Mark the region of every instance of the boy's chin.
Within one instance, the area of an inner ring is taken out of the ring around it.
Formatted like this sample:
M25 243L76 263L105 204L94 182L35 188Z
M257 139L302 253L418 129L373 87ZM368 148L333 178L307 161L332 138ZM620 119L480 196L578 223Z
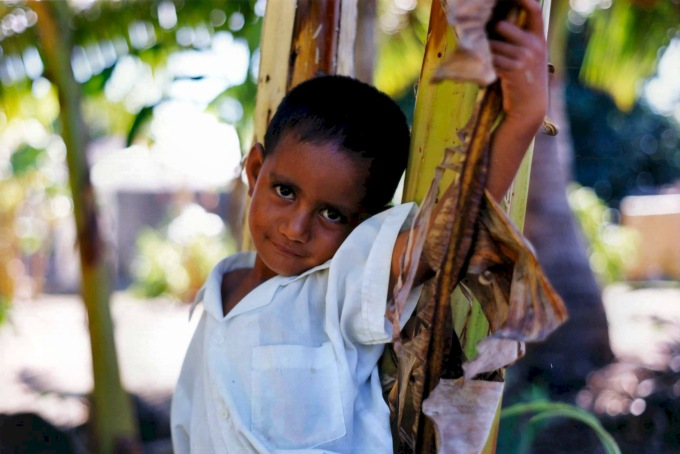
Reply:
M266 266L273 275L284 277L292 277L297 276L314 267L304 264L300 264L282 263L276 260L263 260Z
M277 270L276 269L272 270L278 275L284 277L291 277L298 276L314 267L290 267L284 268L286 267L282 267Z

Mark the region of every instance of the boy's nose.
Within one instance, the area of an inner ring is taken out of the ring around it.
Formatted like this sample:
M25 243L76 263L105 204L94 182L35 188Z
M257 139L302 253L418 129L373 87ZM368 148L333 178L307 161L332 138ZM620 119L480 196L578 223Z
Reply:
M301 210L298 210L289 217L281 225L281 233L289 240L297 242L305 242L309 240L312 217Z

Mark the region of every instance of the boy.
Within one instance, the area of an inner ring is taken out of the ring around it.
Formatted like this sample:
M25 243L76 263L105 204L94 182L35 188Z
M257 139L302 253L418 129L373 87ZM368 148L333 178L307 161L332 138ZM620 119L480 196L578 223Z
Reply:
M273 117L262 144L253 145L245 166L251 200L249 227L256 251L230 256L216 266L194 303L203 302L204 310L186 356L172 405L172 433L175 452L311 452L384 453L392 451L388 408L383 399L376 365L392 329L384 314L405 242L405 230L414 211L412 203L386 209L405 166L409 147L409 129L399 108L385 95L367 85L345 77L322 77L302 83L288 94ZM506 116L493 137L489 190L499 199L507 189L525 151L544 117L547 101L547 74L541 10L532 0L522 0L530 16L526 31L502 22L497 31L508 41L492 43L495 67L503 83ZM404 316L408 317L419 295L416 289L410 296ZM421 282L429 271L421 265Z

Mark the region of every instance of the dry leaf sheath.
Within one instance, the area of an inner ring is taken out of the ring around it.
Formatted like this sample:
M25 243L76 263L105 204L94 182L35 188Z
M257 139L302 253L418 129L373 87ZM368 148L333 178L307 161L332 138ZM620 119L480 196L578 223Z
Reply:
M422 257L437 273L426 285L413 317L402 330L395 322L395 348L398 360L397 376L390 393L389 402L394 417L396 449L400 452L434 452L436 443L441 452L476 452L485 444L500 398L497 384L473 379L480 374L486 375L513 362L522 355L524 341L541 340L567 318L564 306L545 278L529 245L497 205L485 192L490 136L501 109L500 85L496 82L480 90L474 113L461 135L462 147L446 150L441 164L436 168L434 180L414 222L415 229L402 258L402 274L395 287L393 312L399 314L413 282L413 269ZM478 357L468 364L452 325L450 300L452 291L467 277L467 286L478 299L490 324L491 336L478 344ZM494 1L460 0L447 6L447 19L454 15L461 45L478 41L494 6ZM483 85L496 79L488 75L489 65L470 65L470 56L465 54L463 65L466 79ZM433 220L431 216L441 177L447 172L455 175L452 185L438 202L442 205ZM451 70L453 60L446 60L434 78L451 77L461 79L460 72ZM472 60L486 62L487 44L465 48L464 53L479 52ZM463 421L473 421L478 430L472 431ZM433 419L421 418L421 409L426 411ZM463 445L450 444L453 439L465 440ZM427 238L422 232L428 230Z
M444 80L469 81L474 82L481 86L488 86L496 80L496 75L492 65L492 58L485 29L486 25L490 18L495 4L495 0L471 0L467 1L447 1L445 10L448 22L456 28L458 39L458 46L446 61L441 64L433 76L433 81L437 82Z

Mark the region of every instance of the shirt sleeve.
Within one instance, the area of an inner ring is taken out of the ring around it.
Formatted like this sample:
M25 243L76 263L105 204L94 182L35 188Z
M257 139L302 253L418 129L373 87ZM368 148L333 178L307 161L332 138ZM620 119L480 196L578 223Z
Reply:
M394 246L399 233L409 227L416 208L415 204L409 203L393 207L370 218L358 226L345 241L332 259L330 268L327 301L329 308L336 304L342 332L350 341L362 344L376 344L390 342L391 336L385 316L391 263ZM402 319L408 319L421 292L419 288L413 290L409 296Z

